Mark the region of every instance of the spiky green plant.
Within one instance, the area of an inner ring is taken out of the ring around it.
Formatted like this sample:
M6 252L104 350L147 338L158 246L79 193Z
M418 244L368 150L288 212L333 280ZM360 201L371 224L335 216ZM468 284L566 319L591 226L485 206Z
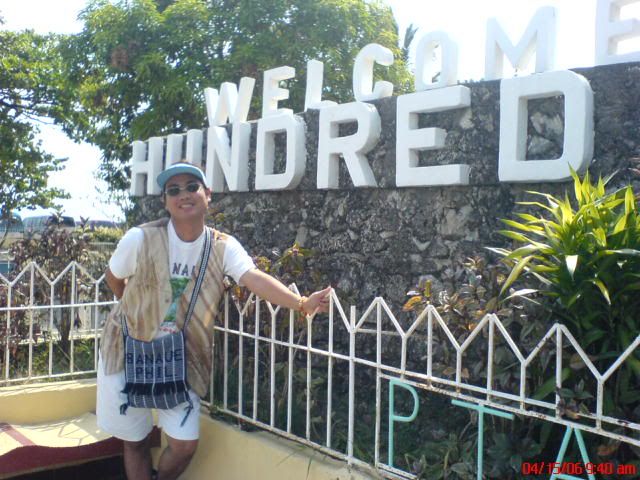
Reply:
M538 288L523 289L510 294L524 296L539 293L551 298L551 308L555 317L566 323L585 349L602 365L606 366L632 342L640 331L640 218L633 189L629 186L607 193L605 186L610 178L592 183L588 173L581 179L572 171L574 182L573 199L566 192L563 200L547 193L529 192L542 200L519 203L539 212L535 215L530 213L516 213L518 220L503 219L503 223L510 228L498 232L514 241L514 249L495 248L491 250L504 256L504 260L512 269L502 289L503 294L509 293L514 282L523 276L536 277ZM640 362L635 355L626 362L636 375L640 375Z

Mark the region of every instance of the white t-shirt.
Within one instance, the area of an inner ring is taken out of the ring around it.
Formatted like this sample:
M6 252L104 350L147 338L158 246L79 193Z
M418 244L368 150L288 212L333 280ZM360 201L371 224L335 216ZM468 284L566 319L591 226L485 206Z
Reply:
M170 280L172 289L172 302L158 332L158 337L177 331L175 319L177 307L177 302L187 285L201 257L205 234L205 231L193 242L182 241L178 236L171 221L168 222L168 230L169 262ZM142 229L135 227L126 232L119 242L109 262L109 267L113 275L121 280L133 275L136 270L139 249L143 242L144 235ZM225 247L223 262L223 273L232 277L236 282L240 284L240 277L249 270L255 268L253 261L246 251L234 237L228 236Z

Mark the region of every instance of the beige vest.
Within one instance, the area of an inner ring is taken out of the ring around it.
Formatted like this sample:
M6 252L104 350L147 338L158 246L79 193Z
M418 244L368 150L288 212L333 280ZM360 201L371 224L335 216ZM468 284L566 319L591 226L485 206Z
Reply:
M167 226L168 218L139 226L145 235L138 256L136 271L128 280L122 297L108 317L104 327L101 343L101 357L107 374L117 373L123 369L123 337L121 327L121 318L126 318L130 336L139 340L149 341L154 338L171 302L172 296L170 281L168 240ZM212 249L204 279L192 317L186 332L187 358L187 378L190 386L201 398L206 395L211 374L212 358L213 326L218 313L218 306L224 291L223 282L223 261L227 235L212 229ZM200 266L200 260L177 305L177 326L181 329L195 284L196 276Z

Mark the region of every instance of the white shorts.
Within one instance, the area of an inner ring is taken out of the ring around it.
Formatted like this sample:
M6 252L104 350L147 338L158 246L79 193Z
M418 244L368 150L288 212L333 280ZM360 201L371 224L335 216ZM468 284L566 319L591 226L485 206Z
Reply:
M151 431L153 427L152 409L129 407L124 415L120 413L120 406L127 402L127 395L121 392L125 385L125 377L124 370L118 373L110 375L105 374L101 359L99 358L97 380L97 402L96 411L98 428L122 440L135 442L143 440ZM186 402L169 410L157 409L158 425L170 437L179 440L197 440L199 436L199 421L200 399L192 390L188 390L193 404L193 409L182 426L181 425L186 413L185 408L188 404Z

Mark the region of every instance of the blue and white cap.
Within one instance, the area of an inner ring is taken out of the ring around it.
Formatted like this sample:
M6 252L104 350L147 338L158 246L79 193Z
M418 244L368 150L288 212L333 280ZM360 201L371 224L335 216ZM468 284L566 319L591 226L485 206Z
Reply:
M157 176L157 183L163 191L168 180L176 175L185 174L192 175L202 182L205 187L208 188L205 176L201 169L191 163L182 162L176 163L168 167Z

